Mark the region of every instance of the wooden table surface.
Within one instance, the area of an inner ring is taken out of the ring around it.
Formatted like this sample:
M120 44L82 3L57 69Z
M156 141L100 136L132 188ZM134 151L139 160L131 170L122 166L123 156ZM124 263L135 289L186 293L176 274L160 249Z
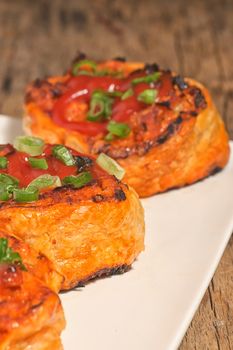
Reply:
M164 0L159 1L147 0L142 1L130 0L92 0L67 1L59 0L48 1L14 0L0 0L0 113L15 116L21 116L23 96L25 84L34 78L63 72L79 49L94 58L125 56L129 59L150 62L156 61L164 68L170 68L186 76L190 76L205 83L210 90L226 124L231 137L233 139L233 0L196 1L178 0L174 1ZM179 350L206 349L233 349L233 239L231 239L217 270L181 345Z

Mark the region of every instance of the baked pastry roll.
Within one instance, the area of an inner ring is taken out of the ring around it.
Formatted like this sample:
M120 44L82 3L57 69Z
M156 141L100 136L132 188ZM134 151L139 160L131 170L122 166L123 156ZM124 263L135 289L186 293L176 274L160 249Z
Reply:
M65 325L64 315L59 298L56 293L47 287L43 281L36 276L36 269L41 267L41 263L34 260L34 252L31 257L29 256L27 261L21 258L18 252L14 251L14 246L24 250L25 246L12 237L1 234L0 243L0 302L1 306L0 311L0 350L23 350L27 349L40 350L63 350L60 338L60 332L64 329ZM25 249L30 253L30 248ZM29 270L35 269L33 273Z
M41 139L30 137L18 137L13 145L2 145L0 153L0 214L1 230L8 232L21 239L37 251L45 255L52 263L55 269L63 278L61 288L69 289L81 284L95 277L124 272L128 270L135 259L144 248L144 213L137 194L134 190L109 173L122 177L123 171L113 160L103 155L97 160L61 145L45 145Z
M37 79L28 86L25 98L25 109L24 126L27 133L41 137L50 143L62 143L79 151L95 156L103 152L116 160L126 171L125 181L136 190L140 197L145 197L174 188L180 187L191 184L210 175L223 168L227 163L229 156L228 138L224 125L208 91L203 85L190 78L182 78L178 75L168 70L162 70L155 64L125 62L121 59L99 62L87 60L84 56L79 56L64 76L52 77L41 80Z

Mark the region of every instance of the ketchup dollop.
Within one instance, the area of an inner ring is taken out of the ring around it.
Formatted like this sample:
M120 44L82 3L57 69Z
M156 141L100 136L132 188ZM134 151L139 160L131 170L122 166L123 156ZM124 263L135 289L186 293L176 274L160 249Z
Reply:
M14 177L18 179L20 187L26 187L30 184L32 180L36 179L39 175L49 174L53 176L58 176L62 180L64 177L72 175L77 175L79 170L76 165L72 166L68 166L64 164L59 160L52 155L52 145L46 145L42 154L35 158L42 158L46 159L48 165L48 169L40 169L32 168L32 167L27 159L31 156L25 153L17 151L12 147L10 153L5 155L8 161L7 169L0 169L0 173L4 173ZM102 175L106 175L107 174L104 170L100 168L92 158L93 157L87 157L93 160L92 164L89 166L87 170L90 171L94 179ZM69 149L73 156L85 157L84 155L74 150ZM6 149L9 149L9 145L6 145Z
M70 77L67 83L68 91L61 96L56 102L53 108L52 117L55 123L65 128L79 132L90 136L94 136L100 133L106 133L107 121L93 122L87 121L87 114L89 107L91 97L94 91L99 90L107 93L110 92L125 92L132 87L133 91L133 95L123 100L119 97L114 97L114 101L112 107L111 119L118 122L127 122L132 113L140 111L146 107L144 103L137 100L137 96L146 89L150 88L150 85L145 83L140 83L134 86L132 86L131 82L133 78L144 76L146 73L132 73L129 77L123 78L118 78L110 76L95 76L81 75L74 77Z

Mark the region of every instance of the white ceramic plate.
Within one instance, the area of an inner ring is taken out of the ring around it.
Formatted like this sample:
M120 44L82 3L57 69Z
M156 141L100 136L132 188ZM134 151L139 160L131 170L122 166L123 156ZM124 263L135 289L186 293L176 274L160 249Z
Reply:
M126 274L96 281L81 289L65 293L61 295L67 322L67 326L63 336L64 350L165 350L177 348L197 308L215 270L230 236L233 226L233 156L224 171L197 184L150 198L143 201L146 217L146 249L134 264L132 270ZM15 134L21 133L19 120L0 116L1 136L1 143L12 140Z

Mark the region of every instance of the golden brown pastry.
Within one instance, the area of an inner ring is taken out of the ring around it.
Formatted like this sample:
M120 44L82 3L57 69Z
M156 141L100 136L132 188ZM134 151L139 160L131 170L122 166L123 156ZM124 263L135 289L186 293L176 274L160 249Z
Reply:
M120 59L102 62L91 61L82 56L77 59L66 75L59 77L53 77L43 80L36 80L28 87L25 99L25 113L24 122L25 130L29 133L43 138L49 143L62 143L75 149L96 156L103 152L118 161L126 170L125 181L136 190L140 197L146 197L172 188L184 186L195 182L216 172L225 166L229 157L228 137L221 119L206 88L194 80L187 78L183 79L174 73L160 69L155 63L151 65L140 63L125 62Z
M63 276L62 289L69 289L90 279L102 275L108 275L127 271L137 256L144 248L144 221L143 210L135 191L101 168L93 159L61 145L52 146L43 144L42 140L29 137L19 137L14 144L17 149L10 145L2 146L0 153L0 211L1 229L18 237L35 249L46 256L53 264L56 271Z
M17 244L14 238L7 239L2 237L0 239L0 302L1 306L0 311L0 350L23 350L27 349L36 350L63 350L60 338L60 334L65 325L64 317L59 297L28 269L24 268L29 266L34 258L28 263L18 255L11 249L13 245ZM42 267L39 262L36 267ZM17 247L21 246L20 242Z

